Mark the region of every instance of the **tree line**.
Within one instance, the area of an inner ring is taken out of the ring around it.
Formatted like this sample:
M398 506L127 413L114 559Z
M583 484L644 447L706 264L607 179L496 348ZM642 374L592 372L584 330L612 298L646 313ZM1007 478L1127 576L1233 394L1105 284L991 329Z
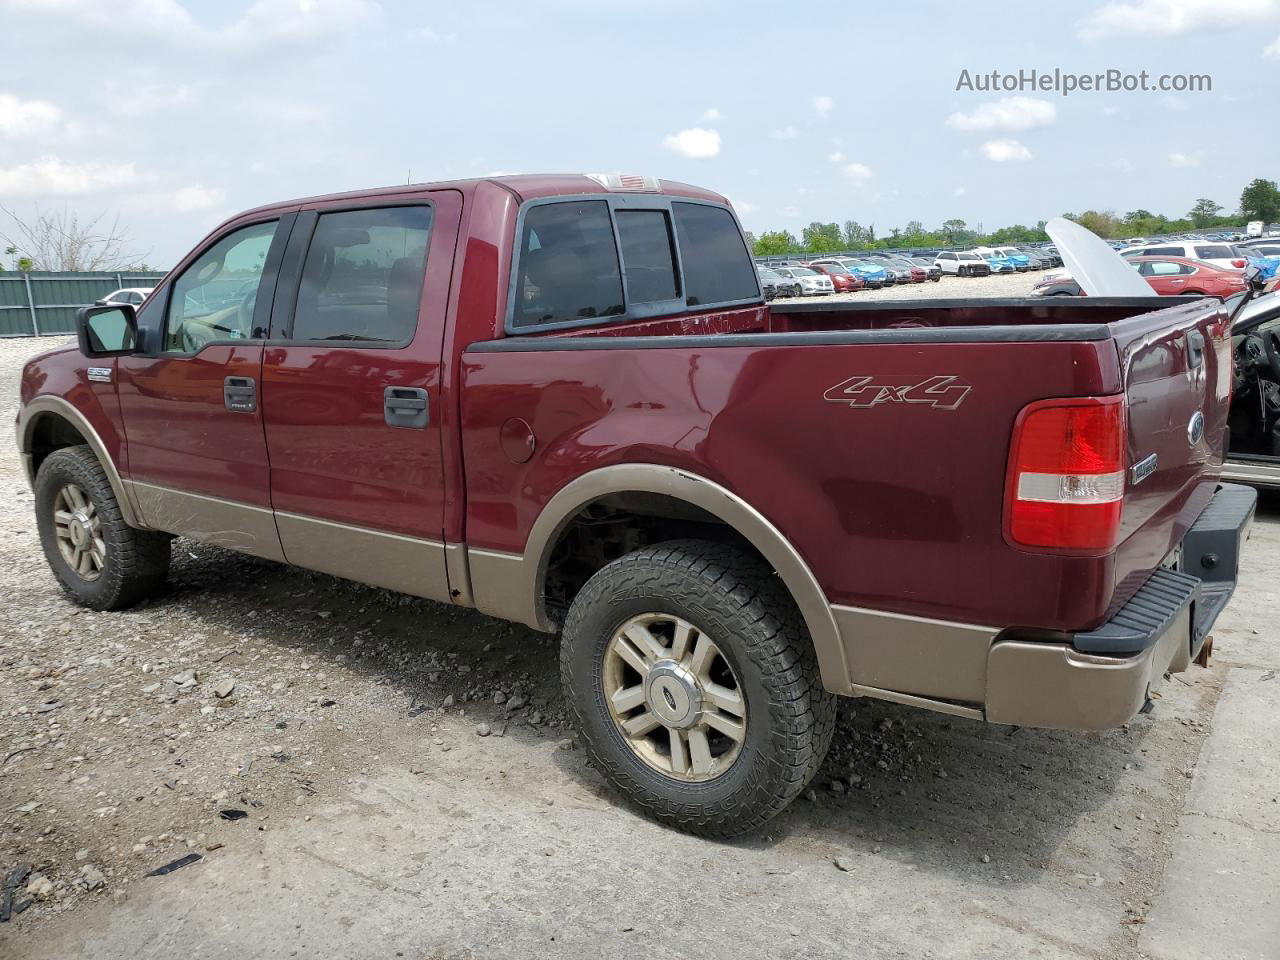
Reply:
M896 227L878 235L874 225L864 226L853 220L837 223L811 222L797 237L787 230L767 231L757 236L748 231L747 237L756 255L764 256L856 250L937 247L998 246L1049 241L1042 220L1033 227L1016 224L985 233L971 227L962 219L950 219L927 231L920 220L909 221L905 228ZM1275 181L1258 178L1251 181L1242 192L1238 211L1223 216L1224 206L1208 198L1199 198L1183 217L1171 218L1140 208L1120 215L1107 209L1062 214L1104 238L1119 239L1239 226L1249 221L1280 222L1280 189Z

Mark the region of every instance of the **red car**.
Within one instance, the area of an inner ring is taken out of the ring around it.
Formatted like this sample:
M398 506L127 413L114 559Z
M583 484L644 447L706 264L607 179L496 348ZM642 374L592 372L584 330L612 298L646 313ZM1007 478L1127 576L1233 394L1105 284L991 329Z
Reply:
M824 274L830 277L837 293L854 292L866 288L866 283L862 278L842 267L828 263L811 263L806 265L811 269Z
M878 698L968 719L1023 726L1095 730L1127 723L1166 675L1188 669L1236 585L1238 549L1255 509L1252 489L1220 484L1233 370L1228 312L1211 296L1170 312L1144 300L824 302L767 306L740 225L723 195L654 177L518 176L412 185L271 204L226 220L171 270L144 302L83 308L78 342L35 357L24 367L17 430L44 554L70 599L94 610L124 609L163 589L174 534L559 633L565 700L597 769L639 807L672 826L720 838L760 827L806 788L833 738L837 696Z
M1167 257L1134 257L1128 259L1159 295L1204 295L1226 297L1242 292L1246 287L1246 281L1242 270L1218 267L1206 262L1187 258Z

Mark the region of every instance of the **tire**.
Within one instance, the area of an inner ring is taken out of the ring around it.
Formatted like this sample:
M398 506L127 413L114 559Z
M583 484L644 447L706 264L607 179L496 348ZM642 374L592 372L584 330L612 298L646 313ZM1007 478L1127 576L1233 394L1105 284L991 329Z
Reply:
M836 717L835 697L823 690L811 641L798 611L771 569L738 546L684 539L644 548L615 560L596 573L575 597L565 621L561 654L561 681L593 765L634 805L662 823L701 836L727 838L758 828L784 809L815 775L830 745ZM638 625L645 638L659 638L658 655L646 658L648 677L614 652L627 644L622 631ZM732 727L734 714L709 703L707 690L736 695L742 721L736 739L718 732L727 717ZM684 670L711 678L686 689L660 673ZM620 724L642 722L649 733L629 738ZM705 639L718 654L698 667L698 654ZM683 657L676 657L680 625L690 628ZM678 708L688 716L669 724L658 713ZM664 691L665 708L650 683L675 687L676 698ZM613 706L638 691L643 698L620 712ZM674 769L677 733L681 738L682 774ZM721 715L714 728L702 721L710 712ZM702 751L695 749L700 723Z
M957 271L957 275L960 277L967 277L969 273L969 270L967 266L960 266Z
M129 607L152 595L163 586L170 563L170 535L134 529L124 522L112 488L100 463L90 447L83 445L56 450L42 462L35 480L36 519L41 544L54 575L68 596L76 603L97 610L115 610ZM62 536L55 515L56 509L71 514L71 521L61 526ZM75 568L64 550L81 559ZM84 547L76 553L75 538L79 537ZM72 512L66 507L82 505Z

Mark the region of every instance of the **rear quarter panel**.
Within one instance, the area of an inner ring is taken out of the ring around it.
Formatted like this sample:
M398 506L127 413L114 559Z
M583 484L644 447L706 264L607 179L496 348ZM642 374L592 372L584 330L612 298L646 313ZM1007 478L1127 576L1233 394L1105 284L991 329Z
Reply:
M531 352L470 352L462 357L461 427L468 488L466 527L470 546L520 553L540 509L568 482L591 469L631 461L684 467L728 488L764 514L803 555L832 603L988 625L1076 629L1102 620L1114 593L1114 558L1031 554L1015 548L1004 540L1002 517L1009 439L1015 416L1026 403L1046 397L1117 393L1122 382L1113 342L905 343L741 347L717 345L711 336L705 344L609 348L571 349ZM855 377L871 377L873 383L907 385L946 375L971 388L955 410L925 403L886 402L864 406L824 399L827 391ZM511 417L523 418L533 427L537 448L528 463L515 464L502 453L498 432Z

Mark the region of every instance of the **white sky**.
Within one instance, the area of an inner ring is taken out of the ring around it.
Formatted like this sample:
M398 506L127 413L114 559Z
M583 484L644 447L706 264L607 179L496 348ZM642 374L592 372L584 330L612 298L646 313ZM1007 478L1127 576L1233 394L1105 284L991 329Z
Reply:
M239 210L271 200L396 183L513 172L637 172L702 184L731 196L748 230L799 229L812 220L856 220L881 232L917 219L930 228L953 216L990 228L1091 208L1183 214L1200 195L1234 209L1248 179L1280 177L1274 102L1280 71L1280 0L1132 0L1074 3L835 5L790 14L778 3L672 0L431 3L363 0L0 0L0 204L26 212L37 204L87 213L118 210L152 265L169 266L218 221ZM959 73L1034 69L1212 74L1212 93L957 93Z

